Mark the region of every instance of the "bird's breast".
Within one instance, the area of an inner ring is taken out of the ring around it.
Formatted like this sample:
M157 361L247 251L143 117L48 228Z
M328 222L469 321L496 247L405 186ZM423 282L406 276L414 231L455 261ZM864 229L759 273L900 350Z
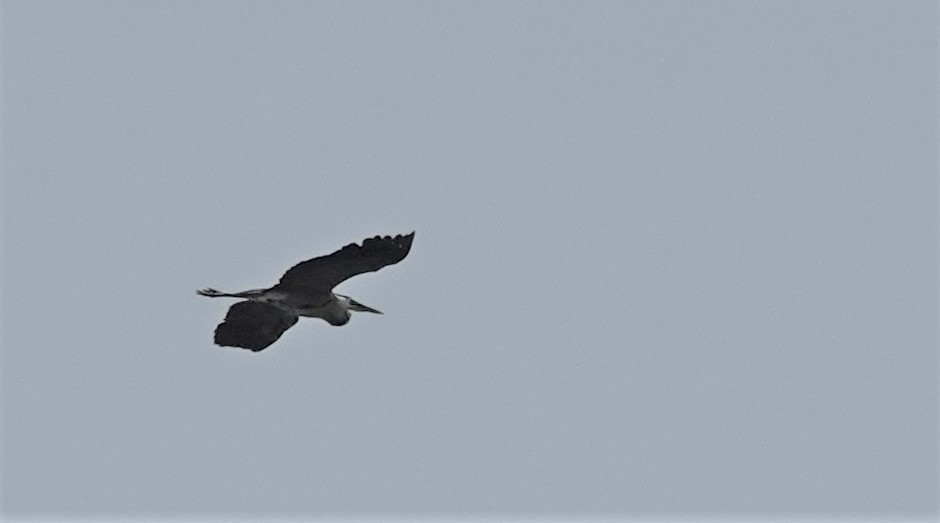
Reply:
M296 311L299 316L321 318L333 325L345 325L349 320L350 314L335 297L324 304L303 304L297 307Z

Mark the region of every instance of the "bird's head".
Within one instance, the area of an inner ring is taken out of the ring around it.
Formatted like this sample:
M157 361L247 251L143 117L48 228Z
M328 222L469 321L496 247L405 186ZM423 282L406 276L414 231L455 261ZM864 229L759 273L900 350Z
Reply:
M383 314L382 312L376 309L369 307L354 300L348 296L336 294L336 296L343 301L345 305L347 310L361 312L368 312L378 314Z

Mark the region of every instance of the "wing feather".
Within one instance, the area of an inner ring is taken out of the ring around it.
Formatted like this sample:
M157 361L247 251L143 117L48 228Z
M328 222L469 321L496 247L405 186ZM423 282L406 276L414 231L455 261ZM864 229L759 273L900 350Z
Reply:
M286 287L306 287L311 290L310 294L319 293L326 297L336 285L358 274L377 271L386 266L398 263L406 257L410 251L415 232L405 235L366 238L361 245L352 243L328 255L318 257L299 263L287 271L280 280L277 286Z
M288 329L298 321L298 317L291 314L273 305L254 301L242 301L231 306L223 322L216 328L214 337L216 345L245 348L256 352L262 350L272 344Z

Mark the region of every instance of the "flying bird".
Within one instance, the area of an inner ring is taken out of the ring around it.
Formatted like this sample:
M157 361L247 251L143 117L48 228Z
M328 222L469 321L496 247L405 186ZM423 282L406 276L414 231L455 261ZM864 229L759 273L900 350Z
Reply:
M228 293L209 288L196 291L200 295L208 297L228 297L246 299L231 306L223 322L215 329L214 340L217 345L245 348L257 352L271 345L302 316L320 318L335 326L345 325L349 321L352 311L382 314L380 311L362 304L345 295L334 293L333 288L345 280L362 273L377 271L386 266L398 263L407 256L411 248L414 236L414 232L405 235L366 238L361 245L352 243L331 254L304 261L290 268L273 287Z

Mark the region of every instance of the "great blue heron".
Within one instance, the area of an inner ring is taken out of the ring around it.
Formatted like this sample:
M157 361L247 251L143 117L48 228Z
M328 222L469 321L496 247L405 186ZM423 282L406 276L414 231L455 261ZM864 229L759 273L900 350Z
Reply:
M214 340L217 345L238 347L259 351L274 343L283 333L297 322L299 316L320 318L335 326L344 325L350 320L351 310L383 314L346 296L332 292L333 287L349 278L359 274L376 271L386 266L397 263L406 257L410 250L414 236L414 232L406 235L375 237L363 240L362 246L352 243L331 254L304 261L289 269L275 286L265 289L254 289L236 293L226 293L210 288L196 291L201 296L242 298L247 299L231 306L224 320L215 330Z

